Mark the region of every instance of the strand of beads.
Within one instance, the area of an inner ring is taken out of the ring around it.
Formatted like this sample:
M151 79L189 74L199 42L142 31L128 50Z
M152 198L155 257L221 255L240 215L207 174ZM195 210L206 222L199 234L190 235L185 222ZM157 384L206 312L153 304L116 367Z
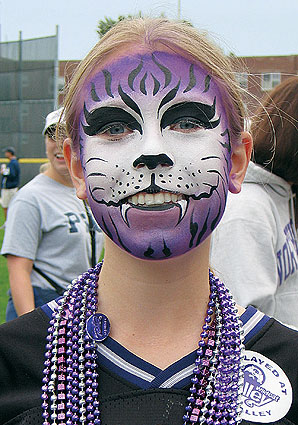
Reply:
M80 341L84 347L84 358L80 366L81 389L80 393L81 399L81 417L80 419L82 423L87 420L88 424L101 425L98 397L98 375L96 371L97 366L96 361L97 356L96 351L96 344L85 331L86 323L87 319L97 311L97 282L102 263L98 265L94 267L94 271L90 273L89 278L86 280L86 284L89 291L86 298L86 304L84 314L84 320L79 332L80 336ZM86 407L83 407L83 402L86 402ZM87 417L84 416L86 411Z
M58 309L53 313L53 317L50 323L43 382L42 406L43 410L44 425L49 425L48 418L53 425L74 425L80 422L85 424L87 418L89 424L100 425L100 412L98 408L98 402L96 362L96 345L85 333L85 324L88 317L97 311L97 281L102 264L98 264L94 269L90 269L72 283L65 293L63 298L58 303Z
M197 357L195 362L196 366L193 372L195 376L191 378L192 384L190 391L190 395L187 399L189 403L185 409L186 413L183 417L184 425L189 423L194 424L198 423L203 423L202 418L205 418L205 413L209 411L207 407L210 402L210 397L212 393L210 382L214 374L214 369L211 370L212 366L216 363L216 358L213 351L217 350L218 339L215 339L215 325L212 321L212 316L214 312L216 293L216 287L213 285L210 289L210 295L203 329L200 335L201 338L198 344Z
M60 385L60 391L66 393L65 396L66 407L67 411L65 413L67 421L72 414L72 401L75 394L72 390L72 386L69 380L65 381L68 375L75 367L75 359L71 358L72 351L72 347L69 342L72 341L73 333L73 328L75 319L74 312L75 301L79 294L79 282L80 278L72 282L72 290L68 292L69 297L65 298L68 299L68 303L64 302L62 304L63 310L67 316L66 333L67 340L66 343L66 357L63 359L65 363L66 367L66 374L64 382L62 384L58 384L58 391Z
M219 300L219 306L221 310L221 326L222 330L221 337L221 343L219 359L219 363L217 367L217 372L214 385L215 391L213 395L217 402L217 411L214 415L218 419L212 423L215 425L234 425L241 420L240 415L242 410L241 405L241 381L243 374L241 368L241 358L243 346L242 339L242 329L240 320L238 316L232 296L222 282L211 274L210 279L217 287Z
M241 351L244 346L241 339L241 324L232 297L221 281L210 272L209 278L210 284L210 298L205 322L199 343L198 356L190 390L189 404L185 407L186 413L183 417L184 425L188 424L205 423L209 425L234 425L241 422L241 388L243 377L241 369ZM215 322L209 325L214 308ZM201 379L197 379L200 373ZM201 385L197 389L197 384Z
M68 401L66 406L68 409L66 413L67 421L67 425L71 425L73 423L77 423L79 419L79 383L78 379L79 375L79 352L78 335L81 311L83 303L82 301L86 296L86 291L84 283L85 276L83 274L82 277L78 279L78 288L74 287L71 293L71 298L69 304L68 330L67 349L66 353L68 358L66 360L68 365L66 379L67 383L66 387L68 392L67 397Z
M58 345L59 325L65 326L64 320L62 320L62 314L64 306L67 304L67 299L69 295L69 288L65 293L63 301L53 315L48 332L46 350L47 350L45 354L46 360L44 363L45 366L42 390L43 392L41 397L43 401L42 405L43 411L44 425L49 425L48 419L51 419L53 424L55 424L58 417L57 412L57 406L56 402L57 398L55 390L55 385L58 377L60 379L62 378L57 376L58 369L58 357L59 359L59 363L64 354L65 348ZM60 391L64 383L60 382L58 385L58 391ZM56 354L60 354L59 358ZM60 369L63 367L61 364ZM49 402L53 402L50 405Z
M212 304L214 304L215 314L215 330L208 331L215 339L215 347L213 351L213 355L210 361L211 365L210 370L210 378L208 384L206 388L206 396L204 400L204 407L202 410L202 414L199 420L200 423L204 423L212 425L214 423L213 418L216 413L215 409L218 403L214 400L213 393L213 389L216 375L217 371L218 357L221 341L221 326L218 325L221 319L221 313L218 301L217 296L212 300Z

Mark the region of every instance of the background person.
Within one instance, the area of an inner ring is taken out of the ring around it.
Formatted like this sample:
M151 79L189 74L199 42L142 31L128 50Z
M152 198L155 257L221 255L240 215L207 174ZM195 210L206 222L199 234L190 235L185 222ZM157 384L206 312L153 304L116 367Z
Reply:
M253 162L249 164L247 173L239 197L229 193L226 210L220 224L213 234L211 256L211 265L222 276L238 302L245 306L252 304L265 313L278 319L283 322L298 327L298 249L295 216L297 217L297 201L294 196L298 182L298 76L287 79L272 90L266 97L253 120L251 129L254 142ZM234 255L229 255L232 246Z
M9 211L1 253L7 257L11 295L7 305L6 320L10 320L33 309L38 306L58 297L58 293L64 292L70 280L91 266L92 244L89 229L89 223L84 204L76 196L68 170L62 153L55 140L56 125L61 115L61 109L50 113L47 117L44 129L46 152L50 164L44 173L40 174L18 191ZM99 230L94 232L93 255L98 259L102 250L103 242L102 234ZM96 225L92 221L92 227Z
M2 179L1 188L1 201L2 207L4 211L5 221L7 217L7 210L11 200L16 193L18 189L20 177L20 169L18 161L15 155L15 151L13 147L9 147L5 149L5 157L9 159L9 164L3 164L1 168Z

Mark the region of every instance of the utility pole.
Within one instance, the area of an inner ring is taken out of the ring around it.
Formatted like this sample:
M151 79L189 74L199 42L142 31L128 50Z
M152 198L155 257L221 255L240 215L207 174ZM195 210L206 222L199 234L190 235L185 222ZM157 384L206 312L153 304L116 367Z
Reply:
M22 138L23 126L22 120L23 98L23 86L22 88L23 80L23 50L22 31L19 31L18 53L18 107L18 140L17 151L19 155L20 155L22 143Z
M2 13L2 3L0 0L0 43L2 40L2 30L1 25L2 15L1 11Z
M59 25L56 25L56 39L55 50L54 69L54 73L53 77L54 89L53 97L54 103L54 109L58 109L57 108L59 104L58 82L59 76L59 63L58 56L59 36Z
M177 19L180 20L181 18L181 0L178 0L178 4Z

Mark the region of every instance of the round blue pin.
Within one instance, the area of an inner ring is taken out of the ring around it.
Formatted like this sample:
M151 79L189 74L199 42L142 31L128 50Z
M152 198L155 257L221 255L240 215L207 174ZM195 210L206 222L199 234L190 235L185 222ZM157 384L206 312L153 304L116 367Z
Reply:
M89 317L86 322L86 331L89 336L95 341L97 342L101 342L105 340L108 336L110 332L110 323L108 317L101 313L96 313Z

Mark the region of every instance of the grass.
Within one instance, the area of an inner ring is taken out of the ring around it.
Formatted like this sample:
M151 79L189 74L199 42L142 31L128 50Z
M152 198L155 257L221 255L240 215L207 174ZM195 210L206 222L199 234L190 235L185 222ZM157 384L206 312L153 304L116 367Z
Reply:
M2 256L0 256L0 324L4 322L5 322L5 317L6 307L8 299L7 292L9 288L9 282L7 266L6 262L6 258ZM0 224L1 226L4 222L4 216L2 208L0 206ZM4 229L0 229L0 246L2 246L2 243L4 235Z

